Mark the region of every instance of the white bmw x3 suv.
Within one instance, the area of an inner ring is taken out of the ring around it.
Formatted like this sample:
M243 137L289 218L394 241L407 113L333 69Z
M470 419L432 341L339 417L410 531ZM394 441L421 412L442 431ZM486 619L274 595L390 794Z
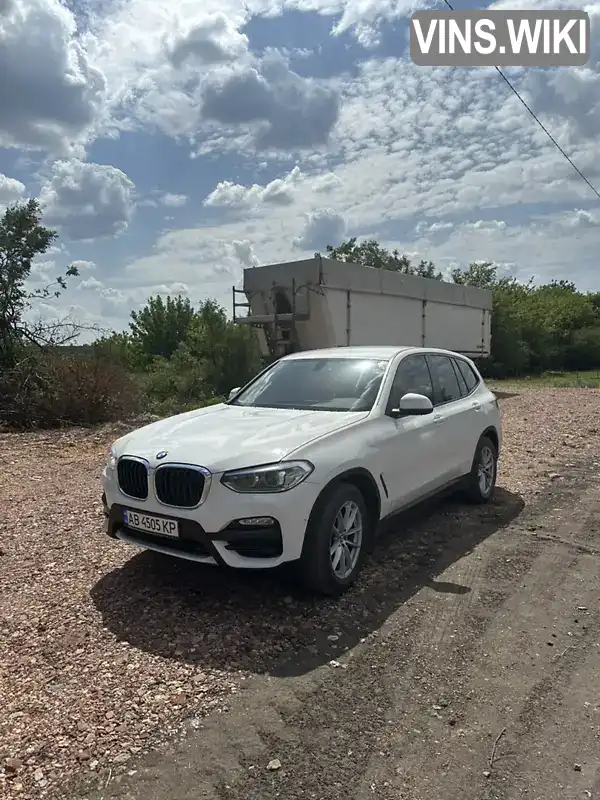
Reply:
M336 595L352 584L372 544L381 520L449 487L463 488L473 502L485 503L493 496L501 438L499 405L471 360L451 351L410 347L345 347L292 354L275 362L244 387L232 390L228 401L157 421L123 436L111 446L103 473L106 532L113 538L192 561L236 568L270 568L295 561L304 584L315 592Z

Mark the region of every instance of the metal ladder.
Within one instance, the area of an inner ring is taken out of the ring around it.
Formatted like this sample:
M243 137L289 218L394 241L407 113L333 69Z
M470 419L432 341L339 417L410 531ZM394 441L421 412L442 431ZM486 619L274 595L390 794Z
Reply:
M275 360L294 351L297 347L296 316L295 302L296 296L295 280L292 284L292 297L291 312L282 313L278 311L276 293L283 288L274 283L270 290L269 305L274 309L272 313L262 314L249 314L251 305L244 290L233 287L233 319L234 323L250 325L262 331L265 338L270 360ZM239 314L238 310L243 308L248 309L248 314L244 316ZM264 305L268 307L264 293L260 292ZM240 294L245 298L242 302L237 301Z

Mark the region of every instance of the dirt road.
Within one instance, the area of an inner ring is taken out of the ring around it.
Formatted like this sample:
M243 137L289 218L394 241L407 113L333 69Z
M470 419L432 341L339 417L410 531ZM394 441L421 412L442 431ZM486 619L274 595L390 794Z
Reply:
M132 764L128 774L107 779L101 790L60 796L136 800L313 800L517 800L571 800L600 797L600 456L561 471L526 509L518 496L501 489L493 506L474 511L450 500L433 511L435 526L419 512L404 520L405 534L384 541L375 555L376 569L369 570L359 589L319 610L320 634L314 641L315 619L306 623L312 630L311 644L261 663L265 673L241 681L242 689L220 713L189 720L182 735ZM136 598L120 603L118 616L110 613L109 597L132 586L141 570L151 584L147 602L165 579L149 554L139 555L110 582L96 588L96 606L105 608L104 625L142 649L149 642L142 623L135 634ZM281 591L281 603L289 608L289 626L302 625L296 599ZM270 654L279 636L285 642L286 625L277 617L266 649ZM259 652L247 656L260 662Z

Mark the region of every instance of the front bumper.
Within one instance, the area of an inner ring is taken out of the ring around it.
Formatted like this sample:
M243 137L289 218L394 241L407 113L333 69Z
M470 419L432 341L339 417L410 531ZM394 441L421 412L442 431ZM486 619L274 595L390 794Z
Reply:
M105 491L102 498L105 516L105 531L111 538L184 559L207 564L241 568L272 568L300 557L309 516L320 489L318 485L305 482L286 493L263 495L243 495L232 492L215 481L207 501L196 509L165 508L151 498L143 502L128 499L121 495L115 483L105 480ZM127 527L124 522L124 509L130 509L162 518L174 519L179 522L179 538L166 537L139 531ZM254 517L271 517L275 524L267 526L241 526L236 520Z

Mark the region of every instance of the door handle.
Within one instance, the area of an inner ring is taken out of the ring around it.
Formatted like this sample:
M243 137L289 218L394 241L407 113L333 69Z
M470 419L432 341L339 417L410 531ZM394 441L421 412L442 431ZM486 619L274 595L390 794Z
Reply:
M444 420L444 417L442 416L435 416L433 422L434 420L434 424L442 424Z
M479 411L481 407L481 404L478 402L473 402L472 404L472 408L477 411Z

